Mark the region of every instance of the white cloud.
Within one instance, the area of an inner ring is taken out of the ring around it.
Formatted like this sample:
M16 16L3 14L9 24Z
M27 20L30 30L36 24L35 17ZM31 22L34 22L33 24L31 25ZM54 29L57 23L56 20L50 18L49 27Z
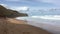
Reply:
M5 4L0 4L1 5L8 9L10 8Z
M60 5L59 2L60 4L60 0L34 0L32 1L36 1L40 2L38 1L46 3L51 3L56 5ZM13 1L18 2L16 1L20 2L25 1L30 1L28 0L5 0L8 1Z
M11 9L19 11L22 10L28 10L30 8L25 6L24 6L22 7L15 7L11 8Z
M8 1L21 1L19 0L5 0Z
M4 4L0 4L1 5L8 9L17 10L17 11L24 10L28 10L30 8L26 6L19 7L15 7L11 6L13 7L8 7L8 5Z
M35 0L38 1L42 2L51 3L56 5L60 5L59 2L60 4L60 0Z
M13 2L11 1L15 2L19 2L26 1L30 1L28 0L4 0L6 1L10 1Z
M46 3L51 3L56 5L60 5L59 2L60 4L60 0L34 0L32 1L36 1L40 2L38 1ZM25 1L30 1L28 0L5 0L8 1L13 1L18 2L16 1L20 2Z
M0 5L4 6L8 6L4 4L0 4Z

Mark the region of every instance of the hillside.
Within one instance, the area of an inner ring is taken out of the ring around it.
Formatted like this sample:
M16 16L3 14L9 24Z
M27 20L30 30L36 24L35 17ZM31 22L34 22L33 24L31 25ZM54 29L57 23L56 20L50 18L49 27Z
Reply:
M0 17L10 17L8 18L15 17L24 16L28 16L28 15L24 13L20 13L17 11L9 9L7 9L4 7L0 5Z

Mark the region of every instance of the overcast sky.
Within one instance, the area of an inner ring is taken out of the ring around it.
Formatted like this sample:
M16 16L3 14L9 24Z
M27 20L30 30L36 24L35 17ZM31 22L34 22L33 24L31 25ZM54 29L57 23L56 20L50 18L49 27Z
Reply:
M45 8L43 9L54 8L60 8L60 0L0 0L0 4L4 5L5 6L9 6L11 8L16 9L20 10L18 9L25 8L22 10L26 10L27 8L36 9Z

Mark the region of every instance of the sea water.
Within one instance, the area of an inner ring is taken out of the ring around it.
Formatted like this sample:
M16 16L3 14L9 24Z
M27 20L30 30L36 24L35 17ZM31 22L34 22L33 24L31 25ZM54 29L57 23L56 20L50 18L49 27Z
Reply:
M44 16L35 16L23 17L18 17L15 19L22 20L26 20L27 22L27 24L34 26L39 27L48 31L54 34L60 34L60 16L58 15L53 15L55 16L49 15L48 16L46 15Z

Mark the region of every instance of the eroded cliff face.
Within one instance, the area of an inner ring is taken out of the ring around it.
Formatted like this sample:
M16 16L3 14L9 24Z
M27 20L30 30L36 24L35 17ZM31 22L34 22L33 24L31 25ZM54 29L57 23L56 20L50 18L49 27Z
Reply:
M10 18L14 17L25 16L29 16L25 13L20 13L17 11L9 9L7 9L1 5L0 6L0 17L9 17Z
M26 21L19 20L8 18L0 18L0 34L50 34L50 33L40 28L36 27L26 24Z

